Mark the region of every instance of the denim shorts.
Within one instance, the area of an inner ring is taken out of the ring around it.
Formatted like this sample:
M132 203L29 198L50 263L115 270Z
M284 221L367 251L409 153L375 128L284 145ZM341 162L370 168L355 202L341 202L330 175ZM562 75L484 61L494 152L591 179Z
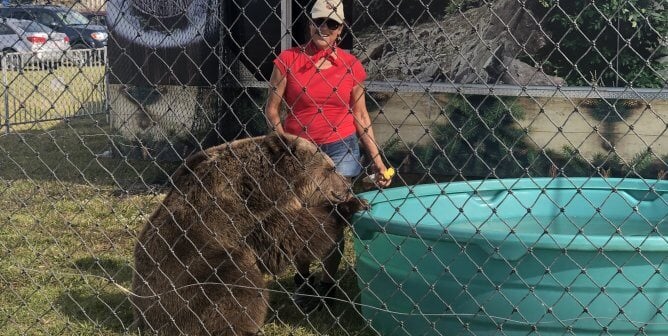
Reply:
M333 160L337 171L342 175L348 177L354 177L360 174L362 167L360 163L360 150L357 135L354 134L339 141L321 145L318 147Z

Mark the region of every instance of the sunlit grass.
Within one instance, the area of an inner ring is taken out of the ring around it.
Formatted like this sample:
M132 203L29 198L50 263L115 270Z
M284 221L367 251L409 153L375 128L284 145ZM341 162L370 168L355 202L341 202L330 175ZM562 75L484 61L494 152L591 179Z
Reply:
M125 289L131 289L132 252L137 234L150 214L164 196L166 176L172 172L176 164L136 161L99 154L112 149L113 132L106 123L104 116L94 118L86 117L52 125L40 124L29 130L0 135L0 227L0 335L98 335L141 334L133 326L132 307ZM324 309L306 317L295 308L289 296L293 289L292 272L288 271L270 283L272 309L263 330L265 335L373 335L353 303L341 302L330 312ZM353 271L354 258L349 233L344 261L341 267L343 293L338 298L358 301L358 292Z
M32 122L40 120L52 120L45 125L54 125L60 120L78 115L101 113L105 112L105 85L104 80L105 68L101 66L88 66L84 67L72 66L61 66L55 69L37 70L28 69L19 71L3 71L0 79L7 88L0 98L1 111L0 116L0 125L6 130L8 123L11 130L16 131L29 129L34 126Z

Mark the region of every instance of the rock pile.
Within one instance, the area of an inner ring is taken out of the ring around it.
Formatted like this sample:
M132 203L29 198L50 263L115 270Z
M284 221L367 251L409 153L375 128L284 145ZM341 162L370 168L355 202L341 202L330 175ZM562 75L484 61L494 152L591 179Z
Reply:
M354 53L359 56L368 71L370 80L392 80L450 82L465 84L480 84L487 83L525 85L564 85L565 81L561 78L547 75L536 65L528 64L522 60L531 60L530 55L535 54L546 42L546 38L538 23L540 19L535 17L528 8L519 7L517 0L497 0L490 5L448 15L436 20L431 20L411 26L373 26L356 33Z

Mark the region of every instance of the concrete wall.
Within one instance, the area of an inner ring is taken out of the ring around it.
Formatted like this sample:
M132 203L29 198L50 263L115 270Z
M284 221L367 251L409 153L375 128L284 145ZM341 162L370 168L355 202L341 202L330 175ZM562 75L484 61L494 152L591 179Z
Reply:
M592 109L578 99L554 98L523 98L517 101L524 110L525 118L520 121L520 125L529 129L529 136L536 147L561 151L564 146L577 147L587 159L598 153L608 153L611 147L624 159L629 159L651 147L652 151L662 156L668 154L668 100L644 102L640 107L634 109L625 121L601 122L592 114ZM399 136L402 141L411 143L418 142L429 144L431 140L424 130L448 121L439 113L448 103L448 94L398 93L393 95L388 99L380 99L376 110L376 103L370 102L370 113L374 123L374 131L379 142L384 144L388 139Z

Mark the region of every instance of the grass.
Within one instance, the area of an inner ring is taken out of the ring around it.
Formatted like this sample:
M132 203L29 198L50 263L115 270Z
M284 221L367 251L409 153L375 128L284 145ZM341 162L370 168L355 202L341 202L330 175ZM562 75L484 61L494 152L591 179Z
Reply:
M152 162L103 157L98 154L108 150L114 137L103 117L85 117L46 126L39 124L26 131L0 135L0 227L0 335L99 335L140 334L132 325L132 311L130 303L122 288L131 288L132 250L136 236L148 216L164 196L162 182L175 166ZM289 295L293 288L290 271L271 282L271 311L263 331L267 335L303 335L324 334L331 335L374 335L360 316L356 306L349 302L341 302L330 312L323 310L305 317L292 305ZM353 302L359 299L352 270L353 261L352 244L348 236L347 251L339 274L345 274L341 284L346 294Z
M0 124L5 128L8 120L13 131L29 129L34 120L61 120L67 117L84 114L103 113L105 109L104 78L105 70L103 66L80 67L72 66L61 66L56 69L40 70L2 71L0 78L7 87L7 92L3 91L1 103Z

